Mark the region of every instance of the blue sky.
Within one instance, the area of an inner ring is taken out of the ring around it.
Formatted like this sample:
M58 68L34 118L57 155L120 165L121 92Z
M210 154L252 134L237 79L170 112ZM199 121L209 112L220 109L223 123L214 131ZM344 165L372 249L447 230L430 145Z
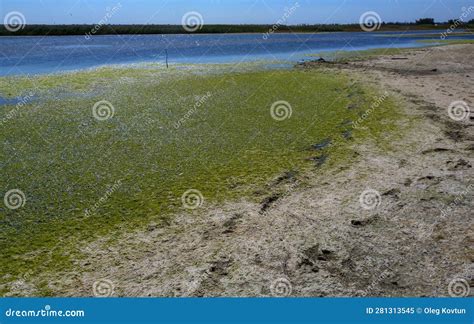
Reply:
M412 21L420 17L432 17L442 21L453 18L457 18L461 15L463 7L474 6L473 0L343 0L187 0L11 0L0 0L0 7L1 19L11 11L19 11L24 15L27 23L57 23L89 23L94 24L104 18L107 8L111 8L121 3L121 9L117 10L109 20L110 23L131 23L180 24L183 15L190 11L197 11L202 15L205 23L274 23L281 18L287 8L291 7L298 1L299 7L288 20L289 24L312 23L343 23L358 22L361 14L367 11L375 11L380 15L383 21Z

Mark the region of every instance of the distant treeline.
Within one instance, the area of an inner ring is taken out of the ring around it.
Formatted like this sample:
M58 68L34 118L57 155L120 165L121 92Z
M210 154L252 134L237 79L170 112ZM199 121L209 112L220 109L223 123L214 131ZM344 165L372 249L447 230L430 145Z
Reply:
M26 25L17 31L13 32L9 31L5 26L0 26L0 36L23 36L46 35L90 35L131 34L184 34L191 33L184 29L181 25L77 25ZM206 25L192 33L265 33L269 32L273 33L290 32L330 32L353 31L361 31L360 24L346 24L304 25L282 25ZM380 31L415 30L442 29L448 29L452 25L454 21L436 24L431 20L420 20L415 23L382 23L379 30ZM474 21L456 26L458 28L474 28Z

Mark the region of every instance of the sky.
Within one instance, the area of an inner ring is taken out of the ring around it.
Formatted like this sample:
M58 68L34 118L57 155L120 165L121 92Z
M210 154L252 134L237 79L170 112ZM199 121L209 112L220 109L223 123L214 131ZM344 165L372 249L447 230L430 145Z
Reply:
M3 22L8 14L13 11L22 13L27 24L96 24L106 17L107 23L116 24L181 24L183 16L188 12L198 12L202 17L204 24L247 24L252 23L273 24L285 17L285 24L342 23L358 23L361 15L368 11L375 11L384 22L399 21L413 21L421 17L431 17L439 21L459 18L462 13L462 9L474 6L474 0L291 0L0 0L0 18ZM292 10L290 15L285 15L285 10L294 7L297 2L296 10ZM474 19L474 7L471 14L470 19Z

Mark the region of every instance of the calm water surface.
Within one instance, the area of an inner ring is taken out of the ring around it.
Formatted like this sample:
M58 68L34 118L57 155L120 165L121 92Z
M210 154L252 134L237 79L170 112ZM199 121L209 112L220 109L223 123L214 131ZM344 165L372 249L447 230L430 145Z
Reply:
M168 35L123 35L97 36L87 39L83 36L68 36L0 37L0 76L51 73L97 67L102 65L147 62L164 62L167 50L170 63L228 63L261 60L287 60L294 62L304 59L308 59L307 55L326 51L357 50L386 47L418 47L427 45L416 41L422 39L439 39L440 31L417 31L415 32L404 32L403 37L397 37L400 32L369 33L365 32L351 33L293 34L273 34L266 40L259 34ZM474 35L450 38L474 39ZM431 34L424 37L415 36L418 34Z

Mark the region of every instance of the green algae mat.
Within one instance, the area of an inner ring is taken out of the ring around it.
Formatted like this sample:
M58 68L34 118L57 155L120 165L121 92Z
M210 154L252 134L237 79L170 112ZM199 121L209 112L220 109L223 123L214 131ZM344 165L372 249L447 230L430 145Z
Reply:
M394 101L367 88L344 75L297 69L271 70L249 66L236 70L228 66L175 66L167 70L160 66L144 66L131 68L107 68L59 75L0 78L0 95L7 98L18 97L25 99L22 104L1 106L0 136L2 140L0 193L2 200L0 207L0 292L4 295L8 283L28 274L63 271L73 267L72 260L81 257L81 246L99 237L110 236L113 242L114 233L144 228L152 222L164 227L175 212L187 211L190 216L212 204L239 199L261 199L254 194L258 188L284 172L323 169L346 158L347 148L357 142L381 137L396 125L397 114ZM47 296L47 282L42 293ZM360 127L351 126L356 122Z

